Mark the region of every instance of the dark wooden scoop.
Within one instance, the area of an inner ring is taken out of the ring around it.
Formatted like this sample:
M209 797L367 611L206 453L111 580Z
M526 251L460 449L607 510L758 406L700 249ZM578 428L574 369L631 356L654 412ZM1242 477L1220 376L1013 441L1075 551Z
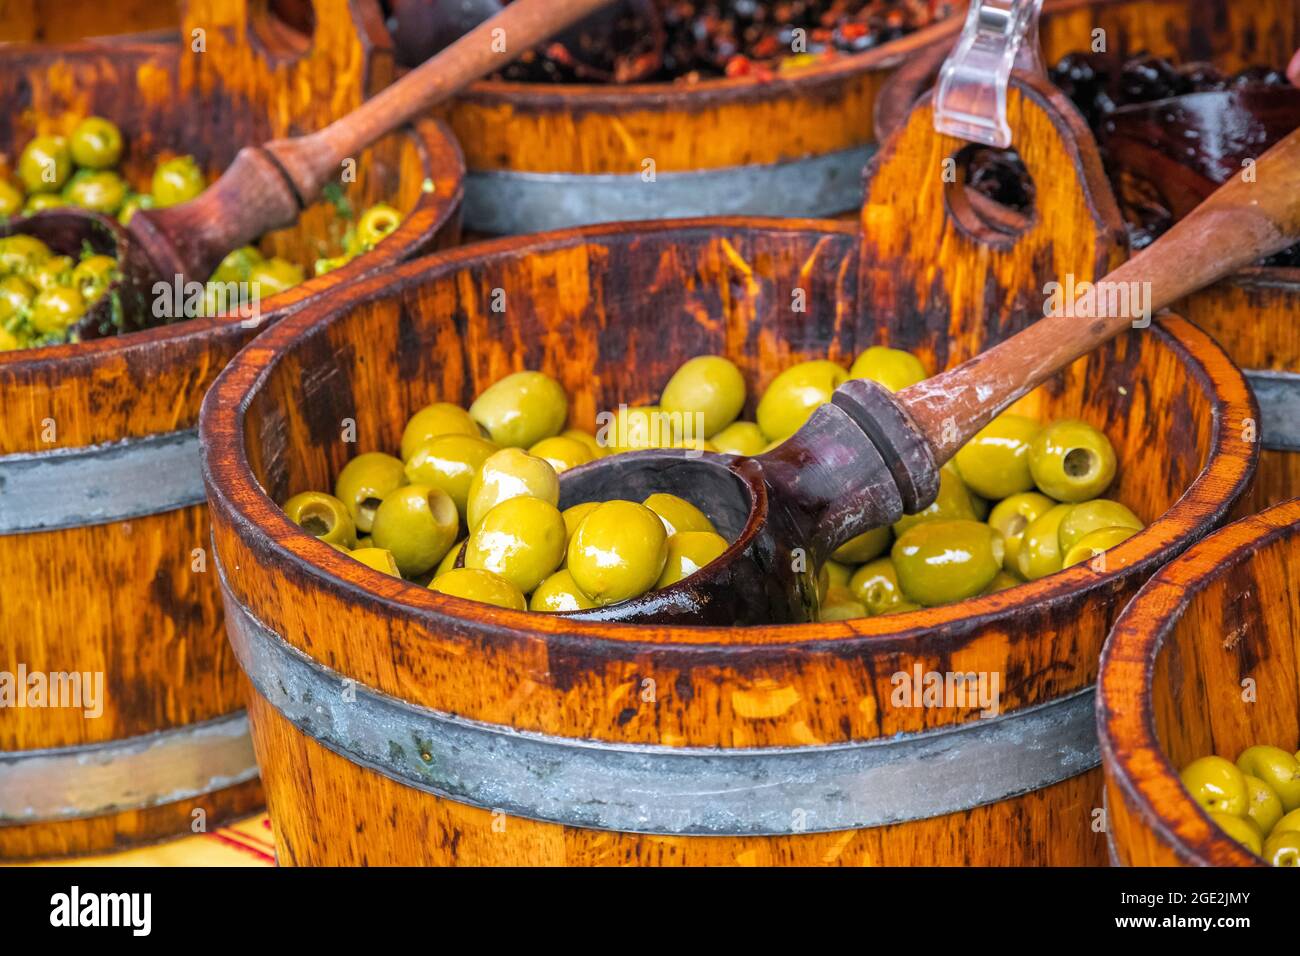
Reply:
M267 232L291 225L305 209L319 198L325 185L339 178L344 160L357 159L369 145L450 97L471 82L496 71L522 53L614 0L516 0L493 18L476 26L437 55L345 116L315 133L242 149L221 177L196 199L165 209L140 210L132 217L116 253L129 285L147 289L160 278L171 283L178 274L188 281L204 282L229 251L251 242ZM94 213L68 212L95 221L99 232L115 230ZM13 220L12 232L26 232L24 219ZM505 51L500 53L499 38L504 38Z
M845 382L793 437L768 453L752 458L674 450L624 453L568 470L561 476L561 506L611 498L640 499L656 490L681 494L706 511L733 545L719 559L680 583L616 605L569 613L572 617L647 623L720 625L800 622L814 618L817 607L816 571L834 549L856 535L927 507L937 495L939 468L1002 410L1080 357L1132 326L1133 315L1083 319L1063 314L1045 318L962 365L895 394L865 379ZM1103 282L1147 285L1152 312L1300 239L1300 131L1296 131L1259 159L1254 183L1235 176L1157 241L1108 274Z

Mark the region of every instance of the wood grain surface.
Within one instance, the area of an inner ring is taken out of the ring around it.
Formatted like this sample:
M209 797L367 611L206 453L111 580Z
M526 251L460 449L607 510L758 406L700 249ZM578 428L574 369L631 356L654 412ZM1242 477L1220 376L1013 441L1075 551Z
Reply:
M1300 738L1300 601L1295 584L1300 568L1300 501L1293 500L1227 526L1163 569L1137 596L1118 621L1103 658L1099 684L1098 715L1110 819L1117 858L1126 865L1264 865L1261 861L1213 824L1179 782L1178 771L1197 757L1216 754L1232 760L1246 747L1265 742L1291 750Z
M890 674L911 668L1000 672L1005 711L1052 700L1091 685L1108 625L1146 576L1219 523L1250 479L1256 448L1242 439L1240 421L1254 412L1241 375L1207 336L1176 316L1121 337L1028 396L1018 409L1040 418L1081 417L1107 432L1122 462L1113 495L1133 506L1149 526L1112 552L1101 574L1085 566L998 595L889 618L751 629L638 627L570 621L467 604L368 570L297 530L275 504L304 489L326 487L346 460L362 450L395 448L408 414L436 398L466 403L487 384L517 368L540 368L558 377L572 396L569 424L591 428L597 410L652 399L682 359L711 351L738 362L754 399L779 370L804 358L845 361L874 342L918 348L930 367L961 360L1005 336L1007 320L994 308L953 318L950 347L939 354L937 322L879 310L859 298L862 244L852 226L826 222L724 219L592 228L487 243L403 266L316 303L259 338L220 378L204 406L206 469L217 549L235 598L312 659L385 694L463 717L564 737L674 746L816 746L957 726L975 717L965 710L892 708ZM745 840L665 839L507 820L504 840L487 827L492 816L390 782L321 749L257 702L251 713L283 863L560 862L1105 862L1104 839L1091 825L1101 806L1095 773L989 808L881 830ZM357 421L357 443L344 442L343 420ZM790 309L795 289L806 293L806 313ZM647 679L658 689L653 703L640 699ZM1080 269L1100 258L1091 248Z
M103 718L84 721L78 712L13 710L0 725L0 751L72 746L133 736L228 714L243 705L237 667L225 641L214 575L192 570L195 549L210 549L206 508L192 507L135 520L49 532L0 536L0 579L5 580L0 668L12 672L22 662L30 671L103 670L108 691ZM191 22L207 24L210 43L201 55L165 43L0 48L0 101L14 105L0 116L0 153L12 160L26 140L38 132L67 131L83 115L101 114L120 124L128 147L122 170L136 188L146 187L154 164L161 157L191 152L210 176L220 171L242 144L316 125L369 92L367 49L357 34L340 33L330 50L282 59L265 50L261 60L208 19L203 2L189 4ZM255 333L236 322L203 319L83 344L7 353L0 357L0 454L52 451L195 427L202 395L224 363ZM456 237L463 162L446 127L427 121L384 140L357 160L357 181L344 190L356 209L380 200L394 204L406 217L398 230L365 257L261 303L264 319L276 322L320 294ZM172 834L185 814L175 808L94 820L0 828L0 857L94 851ZM336 246L340 223L325 204L309 210L297 226L266 237L262 249L306 264ZM214 810L235 815L253 809L255 787L221 798ZM55 422L55 442L46 442L46 419Z

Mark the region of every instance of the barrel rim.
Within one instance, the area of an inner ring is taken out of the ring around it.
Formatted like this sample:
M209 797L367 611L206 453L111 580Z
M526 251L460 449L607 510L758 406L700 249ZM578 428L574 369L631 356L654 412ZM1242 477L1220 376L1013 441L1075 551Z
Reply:
M1295 498L1233 523L1198 543L1153 576L1132 599L1114 625L1101 657L1096 706L1098 733L1106 776L1120 791L1126 803L1180 860L1196 866L1262 866L1267 864L1216 827L1183 788L1176 769L1158 742L1151 690L1157 659L1178 620L1205 588L1262 550L1300 534L1300 498Z
M854 235L857 225L824 221L732 217L589 226L529 236L503 238L418 259L337 292L278 324L226 367L207 394L200 417L205 481L211 506L226 515L248 546L278 562L287 562L319 587L340 591L351 600L377 604L394 617L414 617L427 626L452 625L462 633L530 635L590 653L602 646L686 654L709 648L735 653L796 648L846 654L910 649L912 639L928 634L957 637L1030 606L1045 611L1158 567L1221 522L1252 476L1259 448L1230 442L1231 423L1258 414L1244 377L1212 339L1179 316L1164 314L1143 333L1157 335L1193 377L1213 409L1210 447L1199 475L1164 515L1114 550L1117 568L1097 573L1082 565L1006 591L943 607L857 621L747 627L740 643L723 639L735 629L697 626L672 627L582 621L468 603L374 572L301 532L263 490L253 474L243 441L245 413L288 348L322 333L352 310L401 286L438 279L473 263L612 238L671 232L686 236L728 229Z
M413 143L428 179L451 174L456 184L450 195L437 189L423 193L395 230L369 252L324 275L310 277L297 286L268 298L257 326L246 327L237 319L201 317L105 338L0 353L0 388L6 387L8 378L17 378L55 362L65 369L77 362L91 369L102 361L134 355L153 354L158 350L202 340L244 340L295 312L317 296L376 273L396 263L431 240L454 219L463 201L466 164L458 141L443 119L423 118L389 135L404 136ZM100 54L104 50L91 43L59 45L61 51L73 46ZM147 50L154 45L139 44Z
M694 110L713 108L727 103L764 101L792 95L814 94L863 74L892 70L910 54L927 47L949 33L956 34L965 18L964 10L862 53L837 56L791 74L758 81L754 77L712 78L689 84L670 82L625 84L550 84L481 79L459 94L455 102L489 106L508 105L536 112L571 110L604 112Z

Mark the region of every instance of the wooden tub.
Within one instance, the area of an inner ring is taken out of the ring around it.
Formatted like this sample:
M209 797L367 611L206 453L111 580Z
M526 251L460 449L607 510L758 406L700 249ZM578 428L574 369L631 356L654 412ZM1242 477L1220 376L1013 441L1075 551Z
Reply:
M1104 763L1113 862L1136 866L1259 866L1265 863L1211 822L1179 781L1179 770L1198 757L1214 754L1233 759L1248 746L1268 742L1290 749L1300 737L1300 604L1295 583L1300 560L1300 498L1234 523L1194 547L1155 576L1134 599L1117 622L1102 659L1096 713Z
M0 354L0 655L0 669L9 675L81 673L104 683L97 714L73 707L5 710L0 723L0 859L92 852L211 826L262 803L243 713L243 682L223 635L198 459L197 418L202 395L223 365L257 332L235 320L199 319L94 342ZM211 29L206 53L192 55L169 43L0 48L0 101L11 106L0 117L0 151L11 158L34 133L66 130L81 116L100 113L120 124L129 148L122 170L139 188L159 153L193 153L210 176L219 172L243 145L312 125L360 100L386 59L358 40L301 52L254 50L244 37ZM389 137L357 160L358 179L344 190L356 205L389 200L406 215L399 229L363 258L261 303L263 327L299 310L314 298L456 236L463 163L449 131L434 121ZM332 216L326 208L312 208L297 227L267 236L265 249L310 265Z
M1227 0L1047 0L1042 16L1041 33L1044 62L1050 65L1069 52L1091 49L1094 30L1103 30L1109 49L1122 57L1146 51L1181 62L1208 61L1225 71L1234 72L1256 63L1284 69L1300 44L1300 2L1296 0L1253 0L1248 4ZM1241 503L1240 513L1252 513L1300 494L1300 331L1294 318L1300 314L1300 269L1251 267L1190 297L1177 310L1216 338L1245 371L1260 402L1262 419L1259 426L1263 449L1255 485ZM945 24L945 33L898 71L881 92L877 116L878 135L885 135L899 124L919 95L930 88L958 30Z
M371 572L300 531L276 506L294 492L325 486L355 452L394 447L407 414L434 398L465 402L499 376L527 366L557 375L572 396L571 424L590 425L599 409L649 400L684 358L722 352L741 365L753 397L786 365L815 356L845 361L873 342L916 349L934 370L963 360L1032 320L1043 278L1061 269L1095 277L1116 255L1117 210L1091 204L1096 171L1077 165L1073 125L1041 84L1012 90L1013 125L1037 130L1033 168L1056 169L1042 215L1016 243L982 239L949 214L943 186L914 174L961 146L935 136L925 105L875 162L860 232L840 222L724 219L593 227L466 248L407 264L318 301L270 331L224 371L207 398L200 429L231 641L255 688L249 710L282 864L1104 864L1106 857L1091 696L1107 625L1151 572L1218 524L1249 481L1257 446L1242 439L1241 421L1256 414L1243 378L1206 334L1170 315L1082 360L1021 403L1028 415L1082 417L1108 432L1121 460L1116 496L1139 510L1149 527L1110 553L1104 570L1085 567L955 606L860 621L741 629L612 625L485 608ZM984 720L969 703L930 709L894 705L900 675L959 672L1001 682L999 715ZM339 441L343 421L357 422L357 444ZM794 290L804 290L807 313L790 309Z
M931 41L935 25L870 50L768 80L745 77L705 80L694 84L648 83L617 86L571 84L559 85L483 81L470 87L444 114L464 148L469 172L466 183L466 228L486 234L518 234L591 223L707 215L826 216L853 211L862 204L861 174L875 145L872 118L876 94L893 69Z

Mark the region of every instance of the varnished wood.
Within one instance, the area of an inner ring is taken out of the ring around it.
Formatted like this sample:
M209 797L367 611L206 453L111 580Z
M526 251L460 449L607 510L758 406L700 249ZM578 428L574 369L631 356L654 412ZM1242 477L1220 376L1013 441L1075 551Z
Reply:
M1262 0L1246 4L1223 0L1047 0L1039 27L1044 61L1049 64L1070 52L1093 49L1094 31L1102 30L1108 52L1121 59L1146 51L1182 62L1205 61L1230 74L1255 64L1284 69L1300 45L1300 3L1295 0ZM1300 311L1300 270L1248 268L1177 303L1176 310L1214 335L1242 368L1300 372L1300 338L1294 318ZM929 88L960 27L955 23L937 28L932 42L895 73L881 91L876 127L882 136L896 128L908 114L912 104ZM1261 456L1257 478L1248 496L1241 501L1239 514L1253 513L1300 494L1300 454L1266 451Z
M1108 344L1020 402L1017 409L1039 418L1080 417L1106 430L1122 462L1113 495L1137 509L1149 528L1109 553L1105 574L1082 566L1002 594L906 615L836 623L743 629L639 627L562 620L465 604L362 568L296 529L276 506L297 490L326 487L345 461L360 450L395 448L407 415L435 398L466 403L486 385L517 368L540 368L558 377L572 397L569 423L591 428L597 410L652 399L683 358L706 352L724 353L740 364L753 400L780 370L801 359L829 357L846 364L860 348L882 341L913 349L938 334L906 312L884 312L859 299L859 241L852 226L826 222L724 219L584 229L451 251L354 286L271 329L224 373L207 400L203 424L217 549L234 596L292 645L334 670L391 696L472 719L565 737L675 746L812 746L954 726L975 717L967 711L890 707L891 673L912 667L995 671L1005 676L1005 710L1056 699L1089 686L1108 623L1151 571L1219 523L1250 477L1256 445L1243 441L1238 423L1253 411L1241 376L1206 336L1175 316ZM1008 862L1101 863L1105 846L1089 827L1099 804L1094 775L971 813L864 833L737 841L635 837L507 820L505 833L483 832L488 815L382 780L305 740L258 701L251 712L283 864L461 862ZM991 309L978 319L954 320L950 363L1005 337L1003 318ZM357 444L342 442L342 419L357 422ZM789 308L796 287L806 291L806 313ZM506 289L506 312L491 308L496 289Z
M1103 657L1099 684L1098 713L1111 827L1118 859L1126 865L1263 865L1261 861L1212 824L1179 782L1178 770L1198 757L1215 754L1232 759L1251 744L1270 743L1290 749L1300 740L1300 597L1294 584L1300 569L1300 498L1243 519L1208 538L1157 574L1130 604L1116 624Z
M126 227L131 241L142 247L158 276L184 275L189 280L206 278L229 250L247 244L268 232L293 225L301 209L317 201L327 185L338 181L346 165L381 138L437 106L467 84L494 71L509 60L613 0L517 0L495 17L475 28L439 54L320 129L292 138L276 139L259 146L245 146L215 182L193 200L170 207L140 210ZM496 37L509 36L508 54L499 50Z
M51 43L66 43L84 38L176 29L180 19L179 0L116 0L110 3L97 0L0 0L0 42Z
M31 671L104 670L107 690L104 717L86 721L66 710L9 710L0 725L0 751L72 746L133 736L229 714L244 703L237 668L222 633L220 604L209 561L195 561L210 549L206 508L193 507L144 518L61 531L0 536L0 579L5 582L0 668L12 672L20 661ZM159 157L191 152L210 176L225 168L240 146L330 118L341 100L361 101L371 74L359 38L293 59L240 57L224 72L221 57L244 48L213 27L207 53L192 55L171 44L78 45L47 48L19 46L0 49L0 101L16 105L0 114L0 152L11 157L35 133L66 132L86 114L101 114L120 124L127 144L122 171L136 189L144 188ZM255 333L235 323L203 318L105 340L0 354L0 455L53 451L196 427L201 396L218 371ZM358 157L356 182L345 189L355 209L380 200L392 203L405 214L400 228L370 253L344 267L261 302L268 323L292 313L320 293L456 237L463 162L446 127L424 121L415 129L392 135ZM163 809L78 821L0 829L0 856L90 852L165 835L184 816ZM305 264L337 250L342 227L331 209L322 204L307 211L297 227L267 237L262 248ZM314 84L327 93L297 114L266 108L271 102L292 103ZM205 5L193 0L188 14L207 24ZM241 812L251 804L243 798L230 804Z

